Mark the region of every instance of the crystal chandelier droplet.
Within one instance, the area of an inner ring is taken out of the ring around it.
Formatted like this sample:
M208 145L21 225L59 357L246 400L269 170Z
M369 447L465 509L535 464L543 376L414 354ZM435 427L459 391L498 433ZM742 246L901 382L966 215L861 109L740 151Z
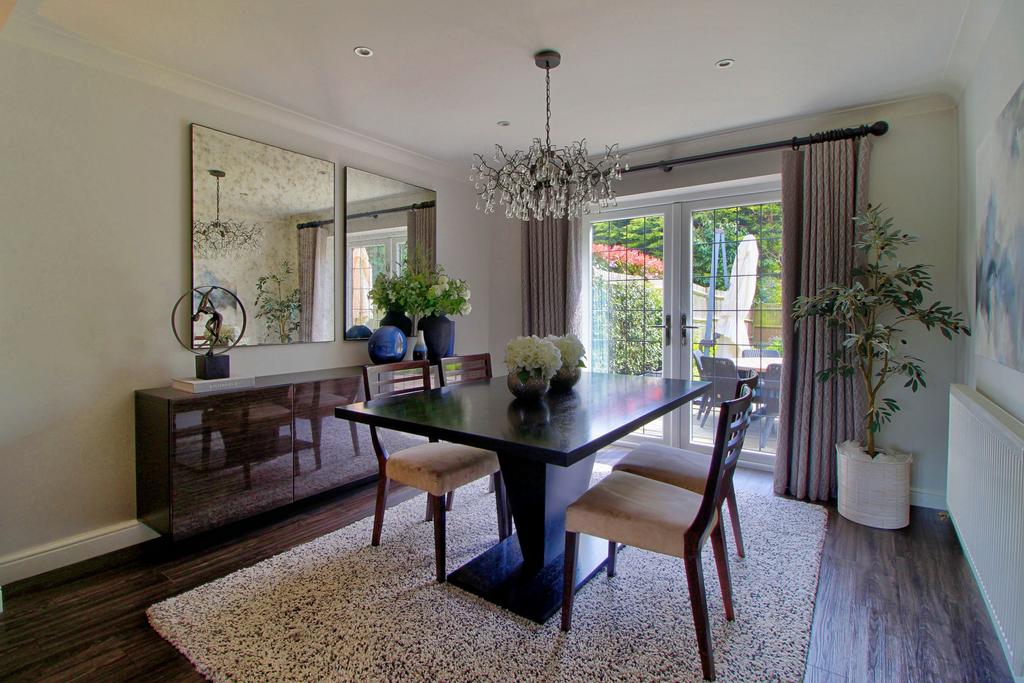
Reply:
M550 86L550 70L561 62L558 52L546 51L535 54L535 64L545 70L546 92L546 118L545 139L535 138L527 151L519 150L509 153L496 143L491 162L477 153L470 178L480 199L476 206L486 213L493 212L497 204L504 204L506 218L523 220L582 216L594 206L603 207L614 205L616 197L613 185L629 167L617 145L607 146L602 159L592 160L588 152L585 139L574 142L565 147L551 145L550 126L551 113Z

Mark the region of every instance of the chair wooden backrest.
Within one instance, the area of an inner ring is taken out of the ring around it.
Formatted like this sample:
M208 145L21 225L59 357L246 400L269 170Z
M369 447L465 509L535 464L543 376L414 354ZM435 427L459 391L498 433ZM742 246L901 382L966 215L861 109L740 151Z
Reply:
M449 386L466 382L479 381L492 378L491 354L487 353L469 355L443 357L440 362L439 374L442 386Z
M741 379L737 382L734 398L739 398L743 395L745 387L751 394L755 394L759 383L759 377L758 373L753 373L748 377Z
M366 401L421 392L430 389L430 364L425 360L363 366L363 376L364 392ZM371 440L378 460L382 463L386 462L388 453L379 437L377 427L370 425Z
M712 529L715 518L726 496L727 488L724 484L734 471L739 457L750 421L753 393L749 384L752 379L756 385L756 377L742 381L739 389L741 397L725 401L721 404L718 425L708 478L700 507L694 521L684 535L684 544L687 549L697 552Z

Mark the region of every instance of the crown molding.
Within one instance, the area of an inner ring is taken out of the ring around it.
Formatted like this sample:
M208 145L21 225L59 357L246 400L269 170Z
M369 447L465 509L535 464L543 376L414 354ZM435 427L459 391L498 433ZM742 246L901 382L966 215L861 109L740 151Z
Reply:
M463 181L466 174L461 167L429 156L316 118L122 52L115 51L48 25L14 14L0 33L0 39L154 87L292 130L350 149L427 172Z
M951 86L952 95L959 97L976 69L978 61L1005 0L969 0L965 9L944 70L943 77Z

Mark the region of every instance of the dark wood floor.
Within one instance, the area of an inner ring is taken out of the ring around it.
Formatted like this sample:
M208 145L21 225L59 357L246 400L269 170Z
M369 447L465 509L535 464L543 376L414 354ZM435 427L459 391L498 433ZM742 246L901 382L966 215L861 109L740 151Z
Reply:
M325 496L171 549L155 542L4 587L5 612L0 615L0 681L79 680L114 681L126 680L189 681L202 680L185 658L149 628L144 612L147 606L347 525L373 512L373 486ZM1013 681L949 521L932 510L914 509L911 527L895 533L873 530L845 521L830 508L806 677L806 681ZM737 475L737 488L771 491L769 474L741 469ZM395 505L417 494L407 488L391 494ZM613 451L603 454L602 461L613 461L618 454Z

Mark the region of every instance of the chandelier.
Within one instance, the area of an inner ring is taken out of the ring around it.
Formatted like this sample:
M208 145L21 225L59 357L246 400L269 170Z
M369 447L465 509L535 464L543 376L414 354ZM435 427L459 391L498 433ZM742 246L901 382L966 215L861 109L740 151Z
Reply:
M214 221L206 221L194 220L193 225L193 248L198 255L212 256L232 252L254 251L261 245L263 236L262 226L229 219L220 219L220 180L227 175L223 170L209 169L208 173L216 179L216 216Z
M534 55L535 64L545 70L546 92L546 116L545 141L534 138L528 150L508 153L497 143L490 163L477 153L470 178L479 197L477 208L487 213L493 212L497 203L505 204L505 217L522 220L565 217L574 218L582 216L593 205L604 207L615 203L615 192L611 183L621 179L622 171L628 169L616 144L606 148L603 158L593 162L589 157L584 138L565 147L552 146L550 132L551 107L550 86L550 71L559 65L561 57L557 51L543 51Z

